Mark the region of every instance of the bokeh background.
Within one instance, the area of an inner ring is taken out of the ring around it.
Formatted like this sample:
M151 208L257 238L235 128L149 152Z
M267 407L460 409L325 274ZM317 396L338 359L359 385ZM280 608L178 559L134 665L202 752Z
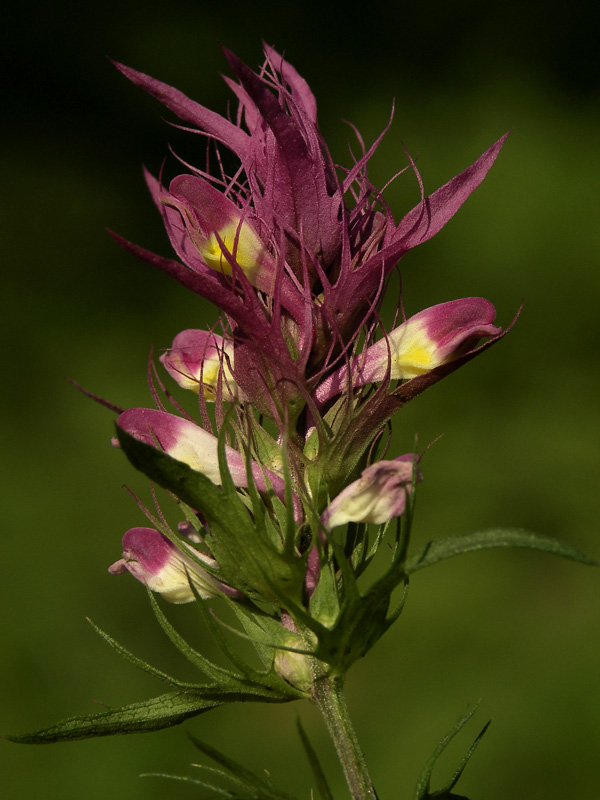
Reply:
M216 312L169 280L123 253L106 234L105 226L166 255L170 249L140 176L142 163L157 172L170 143L185 157L199 162L198 140L164 124L162 106L126 82L109 63L107 55L174 84L204 104L224 113L230 97L218 73L226 70L221 42L256 68L261 60L261 37L281 50L311 83L319 102L321 126L338 161L347 163L348 119L371 141L386 124L395 96L395 121L372 164L371 178L380 185L406 163L403 144L415 157L429 192L466 166L510 127L514 131L486 181L442 233L404 259L404 302L408 313L447 299L478 294L494 301L502 325L526 302L517 327L501 344L421 397L397 419L394 444L397 454L446 434L427 454L418 500L415 542L500 525L521 526L563 539L598 558L599 454L598 296L600 287L598 14L595 3L381 3L211 3L174 0L59 3L10 4L3 27L2 236L2 540L0 702L1 731L16 732L41 727L64 717L150 697L163 688L122 661L91 631L86 615L141 657L184 678L191 675L154 623L143 589L131 579L111 577L104 568L119 556L121 534L144 519L123 484L148 500L147 485L110 446L112 414L79 395L67 377L123 406L150 404L145 375L149 349L167 347L178 330L213 322ZM482 697L481 708L453 754L457 760L488 717L494 722L458 788L472 800L586 800L597 795L600 724L600 572L529 552L491 552L444 563L415 576L405 615L347 679L350 705L381 799L410 798L417 775L436 743L467 708ZM4 799L103 800L112 795L133 800L203 796L190 787L137 776L153 770L191 775L198 756L180 728L158 733L45 747L29 747L0 742L0 777ZM329 767L337 797L346 796L328 744L311 708L248 706L216 710L188 724L190 731L306 798L311 784L294 727L298 712ZM398 218L418 200L417 182L407 173L388 190L387 198ZM193 608L177 607L172 618L192 636L204 637Z

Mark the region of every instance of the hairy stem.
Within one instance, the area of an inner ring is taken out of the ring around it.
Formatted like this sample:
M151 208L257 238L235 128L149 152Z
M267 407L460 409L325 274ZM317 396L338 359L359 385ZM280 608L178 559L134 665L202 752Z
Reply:
M336 675L316 675L312 689L312 699L322 715L330 736L334 744L353 800L378 800L370 779L365 760L349 715L343 691L343 677Z

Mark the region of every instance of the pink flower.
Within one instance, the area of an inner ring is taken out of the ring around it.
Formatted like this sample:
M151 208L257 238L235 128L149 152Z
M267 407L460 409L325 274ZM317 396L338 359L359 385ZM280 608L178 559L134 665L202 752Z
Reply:
M113 575L128 572L152 591L160 594L168 601L177 604L192 602L195 598L190 582L194 585L200 597L207 598L221 594L238 594L212 576L197 563L191 555L187 555L165 536L154 529L140 527L128 530L122 539L123 557L109 567L108 571ZM189 551L196 557L212 567L218 566L215 560L190 547Z
M163 451L173 458L186 464L194 470L204 475L216 485L221 485L221 476L218 455L218 439L209 432L192 422L180 417L155 409L134 408L123 412L117 420L118 427L139 441ZM250 471L255 485L259 492L267 493L272 490L281 500L286 501L285 483L282 476L251 460ZM225 446L225 456L228 470L235 486L242 488L248 486L248 475L245 457L231 446ZM299 501L294 497L295 516L299 520L302 516Z
M182 332L175 337L171 349L159 358L169 373L181 387L198 393L201 385L205 401L214 401L220 391L224 400L235 400L238 394L231 368L233 363L233 345L214 333L201 330L189 329Z
M382 339L369 347L351 362L350 371L354 387L384 380L387 374L390 380L409 380L425 373L473 349L482 337L494 337L501 333L501 329L493 324L496 312L493 304L482 298L471 297L442 303L421 311L393 330ZM348 381L348 367L344 365L319 386L315 394L316 401L321 405L334 396L344 391Z
M381 524L403 514L405 510L407 497L411 490L415 468L415 455L407 454L390 461L383 460L373 464L362 471L360 478L347 486L327 507L321 517L322 524L329 529L351 522ZM420 472L416 471L416 479L421 480Z

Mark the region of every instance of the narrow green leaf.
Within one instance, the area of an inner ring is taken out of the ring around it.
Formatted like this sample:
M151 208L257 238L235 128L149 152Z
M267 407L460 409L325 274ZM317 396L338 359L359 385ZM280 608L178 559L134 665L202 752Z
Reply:
M11 741L30 744L42 744L113 735L155 731L179 724L185 720L217 706L230 702L226 695L212 695L199 690L195 690L168 693L155 698L86 716L72 717L47 728L30 733L4 737Z
M159 623L171 641L180 652L199 670L210 679L220 683L228 683L231 678L238 679L237 675L211 662L204 656L189 645L185 640L173 627L160 607L153 593L148 592L154 613Z
M490 719L484 726L463 758L454 774L443 788L432 793L431 797L440 797L442 798L450 795L451 790L455 787L463 773L469 761L488 729L491 723Z
M406 601L408 597L409 585L408 577L406 577L404 582L403 593L399 603L396 607L388 616L386 620L389 626L398 619L404 608Z
M139 777L147 777L160 778L187 783L198 786L213 792L213 796L203 798L203 800L210 800L214 797L224 797L230 800L239 800L239 796L232 792L221 787L216 786L205 781L187 776L182 776L163 773L144 773Z
M223 653L229 660L242 674L245 678L254 679L258 674L256 670L250 665L243 658L231 644L225 635L223 630L223 626L210 609L198 594L193 584L190 584L193 591L196 597L196 604L215 642L219 647Z
M137 657L117 642L88 618L88 621L98 635L102 637L121 657L141 670L162 681L176 688L192 689L198 685L180 681L157 669L141 659Z
M230 780L244 787L251 793L250 797L260 800L295 800L290 795L276 790L272 786L238 763L229 758L219 751L188 733L188 736L194 745L203 753L224 768Z
M285 497L285 505L286 517L284 531L284 535L285 551L289 558L293 556L298 543L296 541L297 526L294 517L294 509L292 479L288 461L288 442L286 437L281 448L282 462L282 469L284 477Z
M316 782L316 788L322 800L334 800L333 795L327 781L323 770L318 758L317 754L312 745L302 725L300 718L298 716L297 721L297 729L310 765Z
M521 529L512 529L496 528L464 535L453 536L430 542L417 554L412 556L407 560L405 568L406 573L410 574L418 570L459 554L494 548L523 548L536 550L570 559L580 563L597 566L598 562L571 546L545 536Z
M247 798L250 794L253 799L257 796L254 788L247 786L244 781L225 769L222 769L203 764L194 763L191 765L197 769L235 785L244 790L243 798ZM229 793L229 790L222 790L225 791L233 797L239 798L243 796L238 794L236 789Z
M373 542L369 544L369 539L367 535L366 542L368 548L367 552L363 555L360 571L357 575L361 574L372 561L376 555L382 543L385 538L391 523L389 521L385 523L377 526Z
M430 793L431 775L438 759L452 740L468 722L479 707L479 702L474 707L460 718L439 743L428 760L419 777L415 791L414 800L427 800L434 797L453 797L449 793L456 785L468 762L489 726L489 721L477 737L447 785L442 789Z
M40 744L113 735L154 731L180 724L187 719L221 705L237 702L257 702L280 703L297 699L297 695L286 693L258 683L240 679L235 686L197 686L192 689L171 692L152 699L116 708L90 715L73 717L41 730L19 735L8 735L3 738L22 743Z

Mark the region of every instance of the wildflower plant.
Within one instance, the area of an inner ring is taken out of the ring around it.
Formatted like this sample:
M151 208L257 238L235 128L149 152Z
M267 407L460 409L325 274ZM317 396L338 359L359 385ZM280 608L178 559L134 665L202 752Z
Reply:
M160 507L145 510L148 526L129 529L123 537L122 556L108 569L112 574L129 573L148 589L152 608L167 637L201 673L197 682L183 682L146 664L99 631L122 656L166 684L166 692L150 700L71 719L13 740L40 743L162 729L227 703L310 701L319 709L336 748L351 798L377 797L343 697L344 677L354 662L366 655L402 612L411 575L450 556L486 548L525 547L594 563L571 547L521 529L496 529L433 540L420 550L410 547L415 498L426 469L423 453L390 453L389 425L407 402L499 341L510 328L497 326L494 305L481 297L453 298L406 318L401 305L389 330L379 314L386 289L403 256L438 232L484 179L506 139L504 135L465 170L427 197L413 160L408 167L421 188L421 202L396 222L382 194L368 179L367 166L385 132L368 148L357 133L360 152L348 167L336 166L317 126L316 102L306 82L281 55L265 45L265 62L256 73L227 51L226 56L235 79L225 79L238 101L238 113L227 119L193 101L174 88L123 65L116 66L129 79L155 97L207 143L206 169L188 165L170 182L146 172L146 182L177 257L157 255L114 234L120 246L215 305L221 314L216 325L181 331L150 374L154 408L118 409L114 442L135 467L168 493L178 508L179 524L170 526ZM156 595L172 603L194 603L230 664L213 663L179 635ZM288 796L202 742L196 742L234 786L217 792L231 798L283 798ZM446 787L433 791L430 778L437 756L468 719L468 714L442 741L420 776L414 798L450 797L474 745ZM236 650L235 635L210 608L213 599L238 622L238 634L253 644L261 666L251 663ZM316 790L323 799L332 797L323 768L303 729L299 734L312 766ZM196 396L194 415L184 411L175 397L186 390ZM234 168L225 167L224 150L234 155ZM216 792L210 779L191 781Z

